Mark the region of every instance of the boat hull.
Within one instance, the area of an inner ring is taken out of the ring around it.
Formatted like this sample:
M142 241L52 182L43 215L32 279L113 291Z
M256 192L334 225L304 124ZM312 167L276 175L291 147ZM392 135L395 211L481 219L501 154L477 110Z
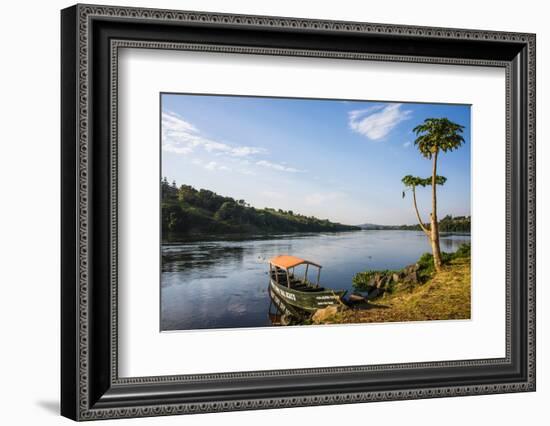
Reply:
M292 306L309 312L313 312L331 305L336 305L341 303L341 298L345 295L346 291L344 290L332 290L328 289L320 291L310 292L306 292L297 290L280 285L272 279L270 281L270 286L277 296L286 303Z

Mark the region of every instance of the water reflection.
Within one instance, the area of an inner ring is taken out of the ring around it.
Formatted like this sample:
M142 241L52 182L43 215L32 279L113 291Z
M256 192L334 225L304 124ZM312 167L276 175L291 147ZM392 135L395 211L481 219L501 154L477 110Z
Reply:
M215 264L219 262L230 262L241 263L243 258L243 247L228 247L218 244L211 243L205 244L175 245L171 244L163 247L162 254L162 272L182 272L191 266L200 270L211 268Z
M161 301L161 330L177 330L268 326L281 323L281 308L274 304L268 288L268 259L280 254L291 254L309 259L322 265L321 283L330 288L352 290L352 278L356 272L372 269L398 269L416 261L421 254L431 250L424 233L411 231L360 231L340 233L289 235L271 239L262 239L177 243L162 245ZM470 242L470 235L441 235L441 250L449 252L455 251L462 243Z

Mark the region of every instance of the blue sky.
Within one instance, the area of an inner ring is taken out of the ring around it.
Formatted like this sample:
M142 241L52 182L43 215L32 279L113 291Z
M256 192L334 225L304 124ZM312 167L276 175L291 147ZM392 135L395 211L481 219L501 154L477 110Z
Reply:
M427 177L431 172L431 162L421 156L414 144L415 136L411 130L428 117L445 117L464 126L465 144L456 151L440 155L438 173L449 180L438 190L438 215L470 215L470 106L462 105L246 97L173 94L161 94L162 175L178 183L211 190L222 195L245 200L255 207L274 207L349 224L371 223L382 224L414 224L416 220L410 196L402 197L402 176L409 174ZM430 208L430 188L421 188L417 190L419 207L426 222Z

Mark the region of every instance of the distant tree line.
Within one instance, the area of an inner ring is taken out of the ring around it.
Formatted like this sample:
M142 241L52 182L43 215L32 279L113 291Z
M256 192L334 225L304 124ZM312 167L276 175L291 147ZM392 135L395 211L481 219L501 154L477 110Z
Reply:
M169 183L165 177L161 181L161 215L163 238L167 237L171 234L177 236L191 235L196 236L202 235L283 233L298 232L323 232L356 230L360 228L300 214L279 209L267 208L260 209L253 207L242 199L238 200L228 197L219 195L209 190L203 189L198 190L189 185L183 185L177 186L176 182Z
M447 215L439 221L439 232L470 232L471 228L471 216L457 216ZM399 229L414 230L421 230L420 225L418 224L416 225L403 225L399 226Z
M439 221L439 232L459 232L470 233L471 229L471 216L457 216L447 215ZM379 230L411 230L420 231L422 230L419 224L411 225L385 225L365 224L359 226L364 229ZM423 225L427 226L430 224L425 224Z

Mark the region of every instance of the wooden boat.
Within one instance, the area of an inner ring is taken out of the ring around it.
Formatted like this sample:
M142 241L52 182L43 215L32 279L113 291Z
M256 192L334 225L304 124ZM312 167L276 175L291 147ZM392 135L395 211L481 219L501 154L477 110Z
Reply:
M268 313L272 325L284 325L301 324L307 317L309 313L301 309L299 309L288 304L279 297L277 295L271 287L268 290L270 301L270 305Z
M320 286L320 274L322 266L310 261L296 257L287 255L283 255L272 258L269 263L270 271L270 287L276 295L286 303L294 307L310 312L314 312L318 309L324 308L330 305L334 305L342 303L341 299L345 294L347 290L334 290ZM308 272L310 267L317 268L316 282L311 282L308 278ZM297 278L296 273L296 267L304 265L305 272L302 278Z

